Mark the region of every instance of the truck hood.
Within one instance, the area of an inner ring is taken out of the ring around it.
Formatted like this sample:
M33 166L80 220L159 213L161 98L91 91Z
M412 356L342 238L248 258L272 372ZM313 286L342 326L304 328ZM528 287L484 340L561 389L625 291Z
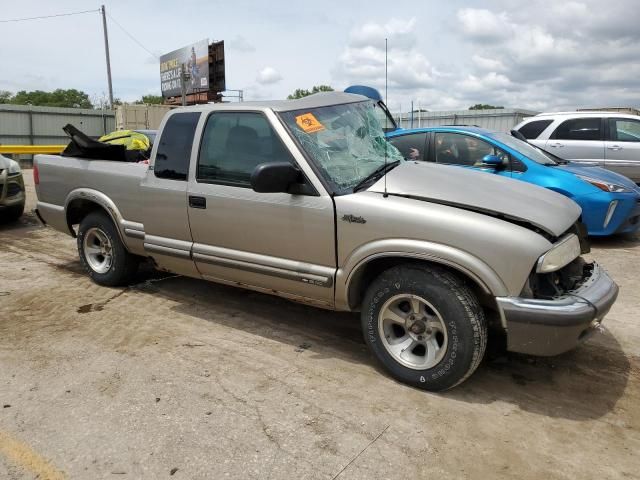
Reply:
M555 237L560 236L577 220L581 213L580 207L570 199L558 193L520 181L507 178L491 173L472 170L454 166L439 165L423 162L405 161L386 174L386 188L389 195L401 196L476 211L528 227L540 229ZM384 194L385 181L384 176L367 190Z

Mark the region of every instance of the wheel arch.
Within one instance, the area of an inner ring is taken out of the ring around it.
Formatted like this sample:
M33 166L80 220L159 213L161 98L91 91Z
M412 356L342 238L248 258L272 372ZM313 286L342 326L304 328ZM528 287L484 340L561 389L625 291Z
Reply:
M121 225L123 218L113 201L108 196L101 192L91 189L81 188L73 191L68 195L65 204L65 214L68 228L71 235L75 238L77 235L72 225L79 224L87 215L95 211L103 211L113 222L121 241L128 251L128 248L123 235Z
M357 249L347 258L342 267L338 269L336 277L335 303L337 309L351 311L358 310L367 287L373 279L383 271L396 265L407 263L419 263L425 265L435 265L453 272L466 281L478 298L483 306L499 312L495 297L509 296L509 290L497 273L487 264L470 253L450 246L430 242L402 239L385 239L366 244ZM500 317L499 324L505 324Z

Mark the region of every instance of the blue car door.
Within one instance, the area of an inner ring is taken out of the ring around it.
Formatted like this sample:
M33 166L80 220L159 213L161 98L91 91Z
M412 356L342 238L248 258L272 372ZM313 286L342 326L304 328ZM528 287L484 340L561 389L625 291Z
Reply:
M506 152L489 142L474 136L456 132L433 132L430 144L430 160L438 163L459 166L481 170L491 174L497 174L503 176L512 177L512 172L510 166L510 157ZM482 159L487 155L495 155L502 159L504 165L500 168L494 169L483 166Z

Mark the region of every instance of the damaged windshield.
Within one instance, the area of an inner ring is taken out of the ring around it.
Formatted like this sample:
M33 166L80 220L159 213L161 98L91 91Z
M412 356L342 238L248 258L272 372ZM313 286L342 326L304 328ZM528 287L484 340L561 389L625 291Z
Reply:
M388 164L405 161L399 151L385 139L383 128L376 115L374 103L370 101L361 102L280 113L282 118L302 147L337 193L345 193L350 192L363 181L384 169L385 159Z

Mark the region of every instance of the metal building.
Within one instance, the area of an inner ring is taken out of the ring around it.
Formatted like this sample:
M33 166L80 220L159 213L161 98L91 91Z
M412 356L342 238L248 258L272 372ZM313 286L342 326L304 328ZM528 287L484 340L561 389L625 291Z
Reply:
M68 138L61 128L69 122L90 136L101 136L115 129L115 116L113 110L101 110L5 104L0 104L0 144L7 145L56 145L68 143ZM31 159L31 155L22 155L20 159L27 160Z
M522 109L493 109L489 110L459 110L455 111L411 112L393 115L401 128L416 128L432 126L451 125L472 125L496 131L508 131L514 126L519 123L525 118L536 115L541 112Z
M0 104L0 144L34 145L63 144L68 143L68 138L61 128L69 122L90 136L101 136L115 129L114 111L110 110L100 110L69 108L33 106L27 105Z

